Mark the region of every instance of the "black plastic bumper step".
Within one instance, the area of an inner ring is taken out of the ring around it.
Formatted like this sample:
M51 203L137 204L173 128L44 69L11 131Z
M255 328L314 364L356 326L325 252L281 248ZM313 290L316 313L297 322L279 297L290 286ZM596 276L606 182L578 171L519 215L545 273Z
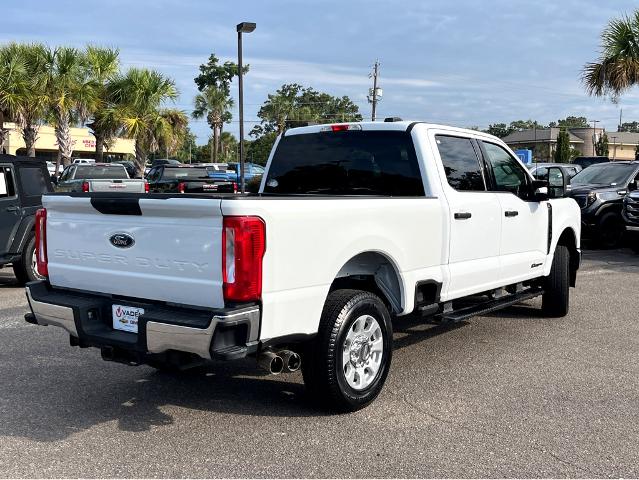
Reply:
M441 314L441 320L447 322L458 322L474 316L485 314L494 311L513 305L520 302L534 298L543 294L543 290L539 288L531 290L527 290L523 292L507 295L503 297L467 307Z

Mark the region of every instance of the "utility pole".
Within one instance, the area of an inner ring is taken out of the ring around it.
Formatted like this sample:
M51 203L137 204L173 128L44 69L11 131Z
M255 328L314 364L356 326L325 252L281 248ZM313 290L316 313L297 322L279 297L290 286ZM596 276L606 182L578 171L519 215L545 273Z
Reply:
M596 124L601 122L598 120L590 120L593 124L592 146L592 156L597 156L596 149L596 140L597 142L596 135Z
M369 76L372 76L373 80L373 87L368 96L369 103L372 103L372 111L371 120L374 121L376 120L376 110L378 99L378 97L381 97L381 88L378 88L379 65L379 60L376 60L373 67L373 73Z
M621 107L620 112L619 123L618 132L621 132L622 126L622 114L623 110Z

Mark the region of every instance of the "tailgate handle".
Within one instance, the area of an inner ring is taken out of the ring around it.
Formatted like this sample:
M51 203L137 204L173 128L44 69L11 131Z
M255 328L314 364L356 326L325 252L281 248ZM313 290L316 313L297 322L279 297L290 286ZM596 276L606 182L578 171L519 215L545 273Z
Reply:
M508 217L514 217L518 215L520 213L517 211L505 211L505 216Z
M472 214L469 212L458 212L454 214L454 218L458 220L463 219L468 219L472 217Z
M104 214L121 215L142 215L142 214L139 204L139 199L135 198L99 198L93 197L91 200L91 205L99 212Z

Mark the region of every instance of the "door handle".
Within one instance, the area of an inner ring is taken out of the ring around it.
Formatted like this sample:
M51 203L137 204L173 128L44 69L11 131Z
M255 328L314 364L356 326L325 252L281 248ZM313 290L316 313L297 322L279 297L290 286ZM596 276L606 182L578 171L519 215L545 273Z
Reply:
M514 217L518 215L520 213L517 211L505 211L505 217Z
M462 219L467 219L471 218L472 214L469 212L457 212L459 213L454 213L454 218L459 220Z
M7 207L6 210L8 212L18 212L20 211L20 207L16 206L9 206L11 207Z

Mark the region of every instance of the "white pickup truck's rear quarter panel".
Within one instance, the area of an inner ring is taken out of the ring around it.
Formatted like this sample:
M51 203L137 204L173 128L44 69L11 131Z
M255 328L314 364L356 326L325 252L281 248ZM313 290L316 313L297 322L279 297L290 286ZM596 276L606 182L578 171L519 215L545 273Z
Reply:
M402 304L404 311L413 311L415 282L425 279L442 280L442 268L443 248L441 231L445 227L440 198L285 198L273 199L264 198L251 200L223 200L222 207L223 215L258 215L266 221L266 251L263 263L263 312L260 338L264 339L296 333L315 333L330 286L343 265L356 255L365 252L377 252L383 255L392 263L400 277L402 288Z
M44 196L43 203L48 210L47 223L47 238L49 279L53 286L205 307L223 307L221 264L221 237L222 221L219 199L176 198L162 199L141 198L139 204L143 215L111 215L99 213L90 203L90 198L63 196ZM114 233L128 233L136 241L132 247L124 249L113 246L109 239Z

